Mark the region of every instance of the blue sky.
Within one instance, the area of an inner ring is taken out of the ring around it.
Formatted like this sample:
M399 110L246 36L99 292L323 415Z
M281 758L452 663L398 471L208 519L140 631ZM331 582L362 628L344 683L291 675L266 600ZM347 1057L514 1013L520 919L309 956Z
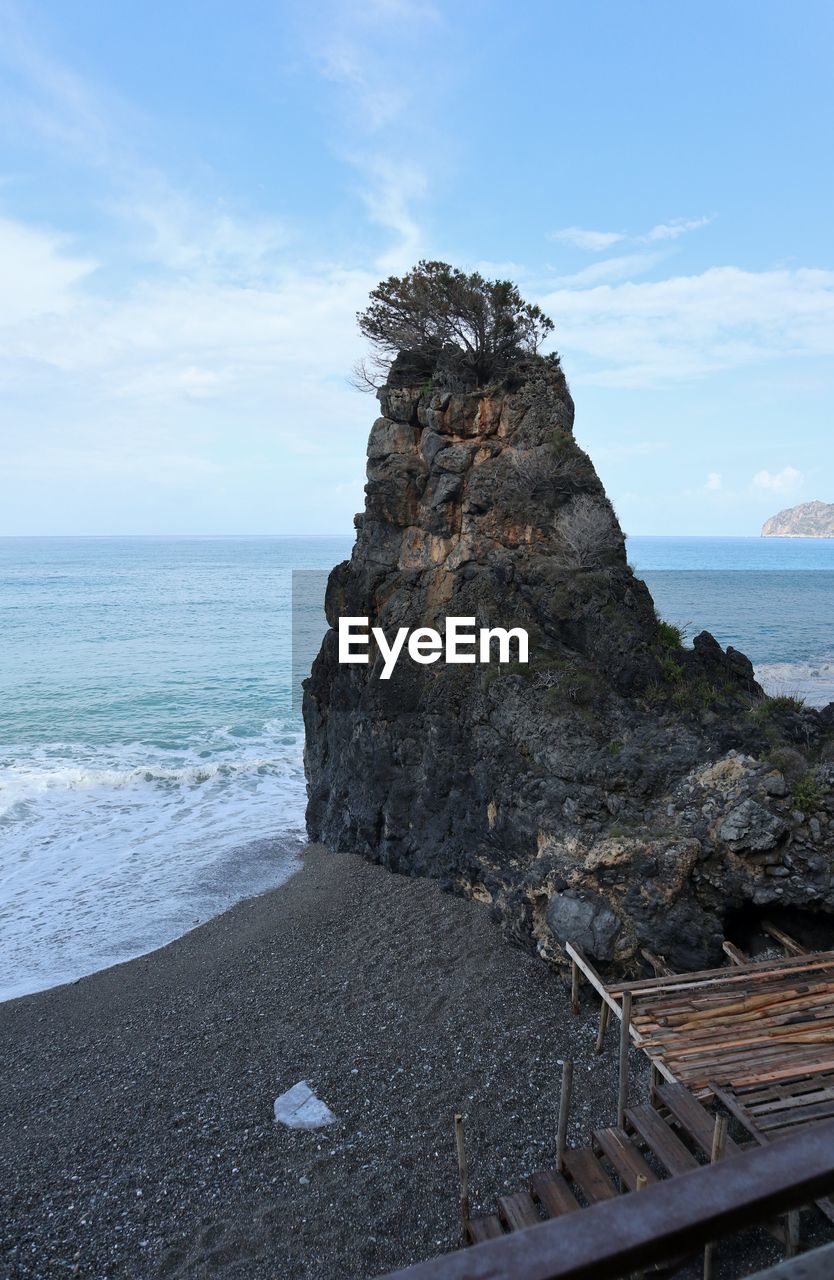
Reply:
M379 278L429 255L512 278L549 312L577 407L576 436L593 457L629 534L754 534L773 511L813 497L834 502L834 279L832 134L834 6L826 2L640 3L371 0L317 4L176 0L91 5L87 0L0 0L0 364L3 477L0 534L348 532L362 501L365 443L376 405L346 381L362 347L353 316Z

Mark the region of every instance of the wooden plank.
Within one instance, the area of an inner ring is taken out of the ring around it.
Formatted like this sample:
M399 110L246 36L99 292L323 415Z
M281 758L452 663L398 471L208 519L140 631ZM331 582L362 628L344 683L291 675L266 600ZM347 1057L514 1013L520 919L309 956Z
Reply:
M738 1095L744 1099L745 1105L757 1105L786 1098L792 1098L806 1092L824 1089L834 1091L834 1074L798 1074L780 1084L768 1086L745 1086L737 1090Z
M629 1074L629 1050L631 1026L632 1000L631 994L626 992L623 997L620 1032L618 1097L617 1124L623 1126L628 1100Z
M617 1196L617 1191L600 1162L589 1147L566 1150L564 1160L565 1168L573 1181L579 1186L590 1206L598 1203Z
M655 976L664 977L671 977L675 975L675 972L665 959L664 957L655 954L645 948L641 948L641 955L651 966L655 972Z
M701 1248L705 1240L717 1239L797 1208L834 1189L834 1121L826 1121L774 1144L744 1152L738 1158L699 1168L679 1179L658 1182L636 1195L620 1196L564 1219L541 1223L535 1230L512 1233L472 1248L430 1259L391 1274L385 1280L610 1280Z
M834 984L813 984L804 992L787 991L777 996L769 995L754 1001L750 998L727 1005L718 1005L657 1018L653 1022L646 1019L638 1007L633 1018L643 1035L650 1033L653 1038L660 1036L673 1036L682 1032L697 1033L699 1029L723 1025L743 1026L807 1012L817 1014L834 1006Z
M470 1219L467 1225L467 1234L471 1244L477 1244L492 1238L496 1238L504 1234L499 1218L495 1214L482 1217Z
M722 1104L743 1126L760 1145L765 1144L768 1140L756 1123L743 1106L738 1101L730 1088L724 1089L716 1082L711 1081L710 1086L714 1095Z
M733 1081L734 1085L740 1085L760 1081L774 1081L790 1077L797 1073L796 1061L790 1060L781 1068L775 1068L762 1072L742 1075ZM819 1071L834 1069L834 1058L819 1062Z
M654 988L642 987L635 988L633 983L609 987L609 994L620 1000L623 988L631 989L636 1001L641 1001L648 1009L659 1009L694 1003L709 1004L728 992L762 990L777 992L793 986L800 990L812 982L830 982L833 967L830 961L817 962L816 957L810 956L801 961L794 958L793 968L781 971L761 967L757 973L748 973L748 966L729 966L713 972L713 977L686 984L686 974L678 974L669 979L643 979L645 983L662 981L663 985Z
M647 1044L644 1051L653 1056L661 1055L670 1065L677 1064L678 1068L707 1065L711 1063L730 1069L756 1064L764 1067L772 1064L774 1060L793 1063L791 1070L783 1074L780 1079L805 1074L821 1073L830 1071L832 1061L824 1055L832 1053L828 1044L792 1043L768 1039L755 1047L746 1042L727 1049L718 1042L712 1042L711 1046L702 1046L699 1052L689 1053L684 1046L665 1047Z
M667 1060L677 1057L709 1056L709 1052L716 1047L731 1048L761 1044L829 1044L834 1019L813 1016L798 1018L795 1014L781 1019L776 1019L760 1024L752 1024L736 1030L731 1026L707 1028L693 1035L644 1036L640 1046L645 1051L662 1053Z
M627 1122L640 1136L673 1178L698 1167L698 1161L674 1133L653 1107L646 1105L630 1109L627 1113Z
M541 1220L531 1196L525 1190L511 1194L498 1197L499 1215L510 1231L521 1230L527 1227L540 1224Z
M740 966L745 965L749 963L749 958L734 944L730 941L725 939L722 944L722 949L728 957L733 965Z
M777 1113L763 1116L756 1114L755 1122L762 1132L770 1136L773 1129L780 1130L801 1123L834 1117L834 1101L830 1101L783 1110Z
M682 1084L663 1084L657 1088L657 1095L705 1156L710 1157L714 1133L714 1120L706 1110ZM724 1143L727 1156L739 1154L741 1149L728 1135Z
M834 968L834 951L803 956L792 956L781 960L751 963L731 969L713 969L694 972L686 975L678 974L673 979L665 978L645 979L614 985L606 989L613 999L621 996L625 990L630 990L635 997L646 994L684 992L701 987L707 988L719 984L738 984L749 980L750 976L768 977L792 976ZM567 943L566 950L572 945Z
M761 924L763 931L775 940L780 943L789 954L800 956L809 954L807 950L796 940L792 936L775 926L772 922L763 920Z
M593 1130L593 1139L628 1189L632 1191L638 1190L638 1182L644 1178L644 1186L657 1181L656 1175L624 1130L618 1127Z
M834 1102L834 1089L825 1088L794 1093L786 1093L776 1099L759 1103L744 1096L743 1101L744 1106L756 1117L763 1117L800 1107L830 1101Z
M714 1026L724 1022L737 1025L741 1022L754 1022L758 1019L776 1016L789 1011L831 1006L834 1001L834 984L815 984L801 993L792 988L779 993L761 993L747 994L724 1005L714 1005L672 1018L665 1018L658 1023L661 1028L665 1027L678 1031L696 1031L701 1026Z
M578 1210L580 1207L566 1179L557 1171L542 1171L532 1175L530 1179L530 1191L548 1217L556 1217Z

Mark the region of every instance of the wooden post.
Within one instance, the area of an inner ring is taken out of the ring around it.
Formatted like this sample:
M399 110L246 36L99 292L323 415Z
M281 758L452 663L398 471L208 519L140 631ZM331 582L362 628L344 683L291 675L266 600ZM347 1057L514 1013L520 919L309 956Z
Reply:
M572 960L571 969L571 1006L573 1014L578 1015L580 1011L579 992L579 968L575 960Z
M470 1206L468 1188L468 1174L464 1141L462 1114L456 1113L454 1118L455 1140L460 1182L459 1204L462 1232L464 1243L468 1243L468 1237L470 1214Z
M599 1029L595 1049L595 1054L600 1055L603 1051L604 1041L610 1014L610 1008L606 1001L601 1001L600 1012Z
M566 1141L572 1089L573 1062L570 1058L563 1060L557 1135L557 1169L562 1170Z
M635 1191L638 1192L644 1190L648 1184L647 1179L645 1175L639 1174L636 1180ZM632 1280L645 1280L646 1272L642 1269L633 1273Z
M713 1135L711 1155L711 1163L716 1163L723 1157L727 1131L727 1117L723 1115L716 1115ZM712 1280L713 1274L713 1259L714 1243L708 1243L704 1249L703 1274L704 1280Z
M650 1062L650 1088L652 1101L655 1101L657 1088L662 1078L654 1061Z
M787 1214L785 1221L786 1227L785 1258L793 1258L798 1252L800 1228L800 1210L793 1210Z
M628 1056L630 1037L630 1030L632 1003L632 995L631 991L624 991L622 999L622 1008L620 1034L619 1072L619 1087L617 1121L619 1127L623 1129L625 1122L625 1114L628 1103Z

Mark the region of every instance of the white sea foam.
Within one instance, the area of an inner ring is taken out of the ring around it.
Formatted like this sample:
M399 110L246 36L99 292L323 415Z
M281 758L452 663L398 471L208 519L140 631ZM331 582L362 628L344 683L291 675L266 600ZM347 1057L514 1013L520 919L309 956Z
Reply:
M823 707L834 700L834 654L814 662L775 662L758 665L755 669L756 678L770 696L782 695L797 696L813 707Z
M0 756L0 839L3 851L0 872L0 998L8 998L72 979L161 945L240 899L277 884L291 874L303 839L304 782L299 731L288 732L285 722L273 721L245 739L222 730L212 735L213 749L179 752L134 744L108 748L56 743L34 748L7 747Z

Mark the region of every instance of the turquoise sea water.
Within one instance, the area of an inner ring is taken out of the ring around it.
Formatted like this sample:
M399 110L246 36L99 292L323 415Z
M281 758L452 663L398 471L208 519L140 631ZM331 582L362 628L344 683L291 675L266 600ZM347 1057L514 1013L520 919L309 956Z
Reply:
M292 708L290 681L290 597L292 569L327 569L350 552L351 538L250 538L0 539L0 999L67 980L158 946L241 898L278 883L290 873L303 836L304 789L300 716ZM802 692L817 705L834 698L834 540L688 539L631 538L630 559L648 582L663 616L695 632L705 627L749 654L770 688Z

